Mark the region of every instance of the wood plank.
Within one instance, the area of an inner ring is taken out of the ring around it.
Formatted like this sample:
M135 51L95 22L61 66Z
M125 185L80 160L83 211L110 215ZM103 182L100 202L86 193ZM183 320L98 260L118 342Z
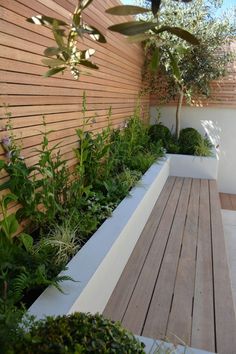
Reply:
M196 251L198 228L198 222L200 181L194 178L192 185L186 222L184 231L182 248L177 273L175 286L172 306L169 318L167 330L167 338L174 343L181 341L187 345L190 345L192 320L192 305L194 292L195 274Z
M212 255L211 238L209 193L208 180L201 180L200 200L199 211L199 221L198 238L197 251L196 270L195 289L193 309L193 319L192 332L191 345L200 349L207 350L211 352L215 352L215 341L214 318L214 306L213 283Z
M235 315L229 271L224 235L221 212L220 211L220 204L216 181L211 180L210 183L210 194L211 216L212 239L213 255L214 288L215 302L216 350L220 354L234 354L236 346L236 322Z
M228 210L232 210L232 203L230 197L230 195L225 193L220 193L221 208L224 209Z
M171 230L169 239L163 260L159 276L156 283L155 288L150 306L148 310L147 316L142 334L142 335L153 338L165 339L166 331L169 315L174 288L177 268L185 223L191 185L191 179L187 178L184 182Z
M168 240L171 227L177 205L183 182L183 178L176 178L176 181L164 212L160 223L155 235L152 246L148 254L141 273L134 290L122 322L123 326L129 329L135 334L141 334L144 322L151 298L156 279L158 275L166 245Z
M117 284L107 304L103 314L106 317L116 321L121 321L123 317L139 275L141 271L148 252L152 244L155 233L160 221L175 181L175 177L169 177L158 199L137 243Z
M232 208L232 210L236 210L236 195L231 194L230 197Z

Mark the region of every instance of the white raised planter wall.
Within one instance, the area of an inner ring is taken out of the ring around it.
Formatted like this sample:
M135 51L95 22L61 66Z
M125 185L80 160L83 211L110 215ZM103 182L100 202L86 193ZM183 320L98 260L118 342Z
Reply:
M112 217L106 220L96 232L77 254L69 263L65 274L70 276L79 282L66 281L62 283L62 288L66 295L59 292L58 290L51 286L46 289L29 309L29 312L34 315L39 319L51 315L59 315L68 314L77 311L94 313L103 311L129 258L153 208L156 201L169 175L170 163L170 159L168 158L163 161L155 164L146 172L138 185L132 189L130 196L126 197L118 206L113 213Z
M173 154L168 154L170 161L170 175L172 176L187 177L207 179L213 179L217 180L218 170L218 161L217 157L203 157L187 155Z
M196 129L202 134L207 133L215 146L219 145L217 152L219 160L218 181L218 187L220 192L236 194L236 137L235 139L236 131L236 108L190 107L183 107L181 113L181 128L192 127ZM163 107L160 109L161 113L161 119L162 123L174 131L175 119L175 107ZM157 112L155 107L151 107L151 112L152 122L157 116Z

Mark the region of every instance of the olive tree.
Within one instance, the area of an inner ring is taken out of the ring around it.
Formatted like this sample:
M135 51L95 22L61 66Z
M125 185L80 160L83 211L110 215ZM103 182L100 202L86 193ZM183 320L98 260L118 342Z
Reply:
M233 23L228 16L220 17L213 16L222 3L219 1L213 1L210 3L203 0L196 0L187 4L176 2L166 0L162 5L159 13L158 22L178 27L186 26L190 32L196 36L199 40L199 45L193 46L187 42L178 37L174 36L167 32L159 34L158 38L154 35L149 37L145 42L146 56L146 61L144 71L145 78L150 77L146 81L145 90L153 94L156 93L161 101L165 102L170 100L177 99L176 116L176 137L179 138L180 124L180 113L184 97L189 103L200 97L209 97L211 93L210 84L213 80L219 79L227 74L227 69L234 56L230 49L230 43L234 40L236 32Z

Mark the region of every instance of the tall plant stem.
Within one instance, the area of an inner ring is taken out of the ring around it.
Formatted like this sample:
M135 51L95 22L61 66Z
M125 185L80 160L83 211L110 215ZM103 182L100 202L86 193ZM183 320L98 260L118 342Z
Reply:
M179 138L180 130L180 117L182 105L183 101L184 93L182 89L180 89L179 94L178 102L176 112L176 136L177 140Z

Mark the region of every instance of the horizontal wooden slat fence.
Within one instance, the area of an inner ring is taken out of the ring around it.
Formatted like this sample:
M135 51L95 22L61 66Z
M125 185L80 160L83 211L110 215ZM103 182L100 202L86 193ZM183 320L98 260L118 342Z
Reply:
M80 80L76 82L68 71L63 75L59 74L51 78L43 78L43 73L48 69L42 64L43 52L46 47L55 45L50 29L27 23L26 18L39 14L45 15L68 21L77 3L77 0L0 0L0 114L1 118L0 127L2 131L0 138L7 134L4 130L6 119L4 104L8 105L8 109L11 113L15 136L22 140L23 149L22 154L26 159L27 163L32 164L38 160L36 149L39 148L42 137L40 133L43 129L42 116L44 116L47 123L47 130L54 130L49 137L53 144L60 142L60 148L64 158L68 159L68 166L72 166L76 163L73 150L77 145L78 140L75 131L82 123L82 109L83 91L86 91L88 110L85 117L95 118L96 122L88 125L88 129L98 131L108 125L108 113L110 106L112 110L111 123L114 127L119 127L123 121L131 116L136 105L141 86L141 69L143 62L143 51L137 44L129 44L123 36L112 32L107 29L112 24L124 21L126 19L105 14L105 9L120 4L119 0L95 0L85 11L84 20L97 28L106 36L107 44L99 44L87 38L80 42L81 49L92 48L96 49L93 61L99 66L99 70L90 71L90 75L81 75ZM148 113L149 103L148 98L143 98L141 104L143 117ZM0 158L3 158L4 151L0 145ZM2 173L0 182L7 178Z

